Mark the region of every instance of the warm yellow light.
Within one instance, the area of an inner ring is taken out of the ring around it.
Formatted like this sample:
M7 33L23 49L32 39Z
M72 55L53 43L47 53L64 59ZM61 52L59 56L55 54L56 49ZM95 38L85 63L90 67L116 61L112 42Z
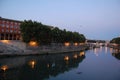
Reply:
M33 41L30 41L29 45L32 46L37 46L37 42Z
M76 53L73 57L76 58L78 57Z
M10 40L3 40L0 42L7 43L8 45L9 41Z
M74 43L75 46L79 45L77 44L79 43Z
M65 42L64 45L66 46L70 46L70 43L69 42Z
M3 67L2 65L0 69L4 71L5 71L9 68L8 67L7 65L3 65Z
M70 57L66 56L65 55L64 60L68 61L70 59L68 58Z
M48 63L47 65L48 69L50 66Z
M36 64L36 61L32 60L28 62L30 63L28 64L32 67L30 68L34 68Z
M79 45L84 45L86 43L79 43Z
M80 52L79 57L80 55L80 57L85 55L85 53L84 52Z

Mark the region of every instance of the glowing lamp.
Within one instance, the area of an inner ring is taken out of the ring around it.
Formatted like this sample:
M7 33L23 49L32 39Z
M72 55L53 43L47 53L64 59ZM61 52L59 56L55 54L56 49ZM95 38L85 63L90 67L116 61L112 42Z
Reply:
M65 42L64 45L66 46L70 46L70 43L69 42Z
M30 41L29 45L32 46L37 46L37 42L33 41Z
M79 43L74 43L75 46L79 45L77 44Z
M66 56L65 55L64 60L68 61L70 59L68 58L70 57Z
M3 67L2 65L0 69L4 71L5 71L9 68L8 67L7 65L3 65Z
M78 57L76 53L73 57L76 59Z
M10 40L2 40L3 43L7 43L8 45L9 41Z

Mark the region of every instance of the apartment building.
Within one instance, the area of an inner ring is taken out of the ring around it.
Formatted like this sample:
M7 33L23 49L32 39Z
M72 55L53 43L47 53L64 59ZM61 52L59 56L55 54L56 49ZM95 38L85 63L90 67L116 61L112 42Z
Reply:
M9 19L4 18L0 17L0 40L20 40L20 25L22 21L20 21Z

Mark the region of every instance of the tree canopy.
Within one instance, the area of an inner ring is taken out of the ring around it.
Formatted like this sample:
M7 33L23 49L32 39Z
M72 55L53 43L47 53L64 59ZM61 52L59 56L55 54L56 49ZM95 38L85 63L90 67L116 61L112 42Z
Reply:
M120 44L120 37L115 37L117 38L114 38L109 42L112 43Z
M65 29L63 30L62 30L57 27L53 27L46 25L43 24L35 21L30 20L26 21L25 19L25 21L21 23L20 27L22 38L23 41L27 43L29 43L31 41L36 41L41 44L49 44L53 42L56 43L72 42L85 42L86 39L84 35L82 34L80 34L77 32L66 31Z

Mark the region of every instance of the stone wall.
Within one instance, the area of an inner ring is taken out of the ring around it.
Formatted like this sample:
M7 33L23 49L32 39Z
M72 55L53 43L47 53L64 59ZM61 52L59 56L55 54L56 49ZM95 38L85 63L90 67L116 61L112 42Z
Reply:
M7 46L11 47L15 47L19 49L24 50L26 49L26 44L24 42L17 40L0 40L0 43Z

